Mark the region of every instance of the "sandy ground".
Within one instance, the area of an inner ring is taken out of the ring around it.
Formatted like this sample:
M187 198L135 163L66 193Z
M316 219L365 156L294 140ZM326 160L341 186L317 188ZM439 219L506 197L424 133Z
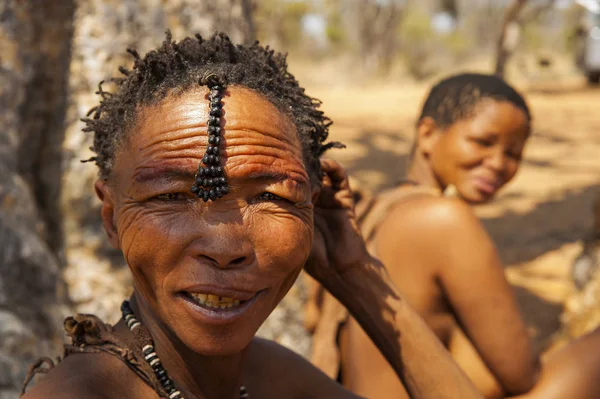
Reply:
M600 89L588 88L579 79L565 84L549 83L521 86L529 101L534 116L534 132L528 144L520 172L494 202L476 209L494 240L506 265L507 276L514 286L532 335L539 349L547 347L553 335L560 327L560 317L564 302L574 289L568 277L570 265L581 249L580 240L591 228L593 202L600 194ZM329 156L342 162L355 177L374 190L390 186L403 174L414 133L414 121L427 89L426 85L415 84L358 87L322 85L314 85L307 88L308 93L322 100L324 109L334 122L331 131L331 139L347 143L347 149L331 151Z

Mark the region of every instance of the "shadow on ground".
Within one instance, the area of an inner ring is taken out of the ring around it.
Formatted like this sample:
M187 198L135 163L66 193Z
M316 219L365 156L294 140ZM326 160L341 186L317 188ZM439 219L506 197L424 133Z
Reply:
M540 204L525 214L508 211L496 218L483 218L482 221L495 242L505 265L521 263L529 261L545 253L559 248L565 244L578 241L586 235L591 227L592 219L592 207L594 202L600 195L600 185L593 185L577 191L568 191L560 198Z

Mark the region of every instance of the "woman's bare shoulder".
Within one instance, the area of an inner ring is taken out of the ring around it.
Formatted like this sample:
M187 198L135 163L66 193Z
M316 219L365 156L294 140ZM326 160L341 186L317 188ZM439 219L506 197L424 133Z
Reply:
M143 393L144 397L152 399L152 390L148 391L148 387L122 361L111 355L103 353L83 353L69 356L44 375L40 374L35 378L36 384L27 391L22 399L67 399L76 398L105 399L119 397L143 397L137 395Z
M260 338L255 338L250 345L248 354L247 375L249 379L248 390L252 396L276 396L292 398L296 397L327 398L355 398L355 396L331 379L300 355L273 341ZM255 395L264 391L265 395Z
M457 198L439 196L422 193L416 193L397 202L389 211L382 223L382 229L404 231L409 228L412 232L417 231L436 233L443 233L448 230L455 230L459 226L463 229L481 229L481 223L469 205Z

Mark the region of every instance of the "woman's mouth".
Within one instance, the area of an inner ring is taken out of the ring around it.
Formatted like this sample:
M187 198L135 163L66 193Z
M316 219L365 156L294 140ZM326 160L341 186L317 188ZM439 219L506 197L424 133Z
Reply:
M474 183L477 190L484 194L488 195L493 195L498 189L500 185L498 182L493 182L489 180L478 177L474 179Z
M226 309L238 306L247 301L242 301L229 297L219 296L211 294L199 293L188 293L189 297L198 304L205 307L213 309Z
M196 319L200 320L204 323L218 325L229 324L241 318L251 309L258 299L266 290L261 290L251 294L246 292L238 295L234 293L227 294L227 290L219 295L215 292L199 292L195 289L194 292L186 291L181 291L176 295L190 314Z

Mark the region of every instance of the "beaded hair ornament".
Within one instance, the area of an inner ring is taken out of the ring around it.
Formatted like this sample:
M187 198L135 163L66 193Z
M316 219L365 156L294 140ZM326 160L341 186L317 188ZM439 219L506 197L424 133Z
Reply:
M223 114L223 109L222 99L226 84L223 79L214 74L209 74L199 80L199 85L209 87L209 102L210 106L209 117L207 124L208 128L208 142L205 153L199 165L198 170L195 176L195 182L190 189L196 196L206 202L210 200L214 201L229 192L228 184L221 161L220 152L220 145L222 141L222 123L221 118Z

